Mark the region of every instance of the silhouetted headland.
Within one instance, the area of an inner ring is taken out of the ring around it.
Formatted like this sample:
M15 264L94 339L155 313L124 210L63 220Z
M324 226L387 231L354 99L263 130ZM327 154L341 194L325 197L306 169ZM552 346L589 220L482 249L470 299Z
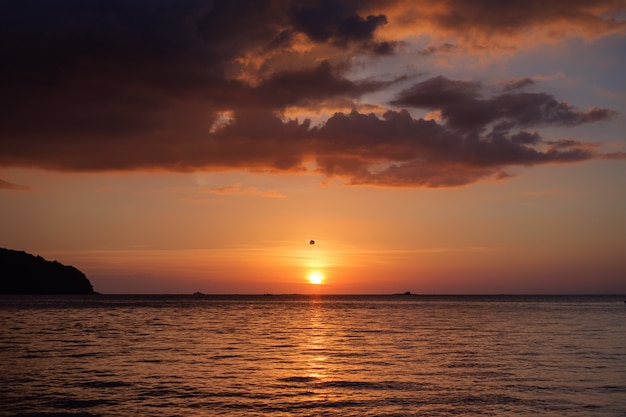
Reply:
M75 267L64 265L56 261L49 261L41 257L21 251L0 248L0 294L97 294L93 289L92 285L85 275Z

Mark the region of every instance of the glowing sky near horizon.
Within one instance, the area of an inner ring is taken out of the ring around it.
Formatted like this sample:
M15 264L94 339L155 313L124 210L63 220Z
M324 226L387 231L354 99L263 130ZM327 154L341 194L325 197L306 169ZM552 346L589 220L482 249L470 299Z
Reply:
M272 1L50 2L10 1L0 19L0 49L5 63L0 70L0 247L22 250L79 267L98 291L105 293L414 293L626 293L626 78L626 2L613 0L556 2L446 1ZM317 273L321 284L310 283Z

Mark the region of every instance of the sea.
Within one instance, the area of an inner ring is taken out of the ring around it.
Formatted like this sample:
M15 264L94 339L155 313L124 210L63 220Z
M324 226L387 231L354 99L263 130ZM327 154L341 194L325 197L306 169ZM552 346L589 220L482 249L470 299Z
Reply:
M299 295L96 295L92 296L0 296L0 416L475 416L626 416L626 296L431 296L415 295L359 296Z

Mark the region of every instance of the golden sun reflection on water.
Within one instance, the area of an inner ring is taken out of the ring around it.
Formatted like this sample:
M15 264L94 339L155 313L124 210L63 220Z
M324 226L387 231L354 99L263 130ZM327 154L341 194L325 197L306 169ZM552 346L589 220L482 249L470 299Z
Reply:
M326 326L324 322L324 314L322 307L317 300L312 300L311 305L311 310L309 324L308 344L307 375L308 378L313 378L317 380L324 380L327 376L327 367L326 363L327 357L326 353L327 345Z

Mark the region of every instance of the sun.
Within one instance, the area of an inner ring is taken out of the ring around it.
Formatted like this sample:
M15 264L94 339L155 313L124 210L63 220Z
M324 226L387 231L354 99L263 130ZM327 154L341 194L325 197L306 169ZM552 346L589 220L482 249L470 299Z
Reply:
M308 274L308 279L311 284L318 285L322 284L324 277L323 273L322 273L318 271L313 271Z

